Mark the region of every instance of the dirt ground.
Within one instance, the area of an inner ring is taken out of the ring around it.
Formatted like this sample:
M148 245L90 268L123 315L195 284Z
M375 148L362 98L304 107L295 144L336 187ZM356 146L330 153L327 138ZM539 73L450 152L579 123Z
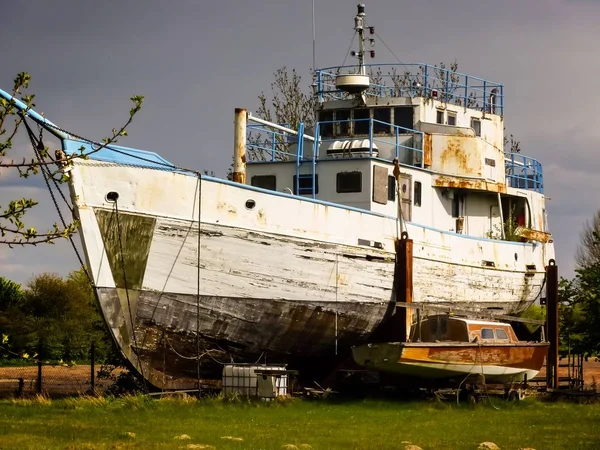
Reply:
M42 367L42 391L50 396L59 395L73 395L84 394L90 392L91 369L90 365L77 365L70 367L48 365ZM37 376L38 370L37 366L28 366L26 367L0 367L0 397L14 396L18 391L21 378L23 381L23 394L35 394L37 386ZM588 389L595 384L600 391L600 362L590 358L584 365L584 386ZM98 379L96 374L95 388L100 391L104 391L114 382L110 379L103 378ZM568 367L559 367L559 377L568 377ZM537 377L546 376L544 367ZM560 363L567 363L563 358ZM101 367L97 365L96 372Z
M42 368L42 388L43 392L49 395L73 395L86 393L90 391L91 385L91 365L76 365L72 367L44 365ZM10 396L18 392L21 378L23 394L31 394L36 392L37 386L38 366L26 366L24 367L0 367L0 397ZM101 366L96 366L96 373L95 388L102 391L106 389L112 384L113 380L104 378L98 380L97 373Z
M600 361L597 361L593 358L589 358L588 361L583 363L583 368L584 388L588 389L595 384L597 384L596 389L600 391ZM558 376L561 377L568 377L568 367L559 367ZM545 376L545 366L538 375L539 378ZM566 359L560 360L560 364L566 364Z

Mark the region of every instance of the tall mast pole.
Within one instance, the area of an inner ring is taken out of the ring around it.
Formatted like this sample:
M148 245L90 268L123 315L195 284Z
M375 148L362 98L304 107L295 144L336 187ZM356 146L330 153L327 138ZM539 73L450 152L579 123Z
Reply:
M363 37L365 12L365 5L361 3L358 6L358 12L355 18L355 30L358 34L359 38L358 40L359 48L358 54L359 68L359 74L366 74L366 70L364 64L364 42Z

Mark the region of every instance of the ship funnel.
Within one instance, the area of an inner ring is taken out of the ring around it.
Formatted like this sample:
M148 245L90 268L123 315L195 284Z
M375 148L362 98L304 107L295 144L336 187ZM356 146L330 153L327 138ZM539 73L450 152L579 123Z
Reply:
M245 184L246 180L246 136L247 114L246 109L240 108L235 108L234 133L234 156L233 179L234 182Z
M351 94L360 94L370 87L370 80L366 72L364 65L364 56L365 52L364 47L364 39L363 34L365 26L365 5L361 3L362 4L358 4L358 11L355 17L355 30L358 34L358 41L359 47L358 52L351 52L358 57L358 68L357 73L351 74L341 74L336 77L336 88Z

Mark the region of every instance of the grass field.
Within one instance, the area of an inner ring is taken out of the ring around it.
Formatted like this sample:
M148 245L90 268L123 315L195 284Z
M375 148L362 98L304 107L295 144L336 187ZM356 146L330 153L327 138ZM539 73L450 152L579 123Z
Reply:
M198 401L193 399L152 399L140 396L136 397L90 399L78 398L51 401L46 399L0 401L0 449L249 449L405 449L409 443L425 449L476 449L484 441L492 441L502 449L600 449L600 404L547 403L531 400L507 403L499 399L493 399L494 408L488 403L470 406L453 403L422 402L406 403L378 400L334 401L301 401L277 402L269 404L230 402L217 398Z

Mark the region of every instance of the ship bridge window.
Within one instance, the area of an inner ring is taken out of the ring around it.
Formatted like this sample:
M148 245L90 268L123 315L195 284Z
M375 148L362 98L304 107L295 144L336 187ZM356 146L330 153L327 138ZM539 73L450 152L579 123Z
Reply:
M388 201L390 201L394 202L396 199L396 180L394 176L388 176Z
M257 187L270 190L276 190L276 175L256 175L251 177L251 185Z
M296 185L297 175L293 175L293 193L296 195L313 195L313 176L310 174L300 174L298 181L298 191ZM314 195L318 194L319 190L318 181L318 174L315 174L315 190Z
M482 328L481 331L481 335L482 339L494 339L494 333L492 329L490 328Z
M414 125L413 121L414 121L413 115L414 111L413 107L394 107L394 126L403 127L398 129L398 133L408 133L408 129L413 129Z
M507 340L509 339L507 334L505 330L500 328L496 328L495 331L497 340L498 339L503 340Z
M354 135L365 135L369 134L370 122L370 109L354 109Z
M319 125L319 135L323 137L328 138L333 136L333 111L321 111L319 114L319 122L321 122ZM330 122L328 123L321 123L323 122Z
M362 191L362 173L359 171L355 171L351 172L341 172L337 174L336 183L336 189L337 193L353 193Z
M336 135L346 136L349 134L350 116L350 109L346 110L335 110L335 116L336 126L334 131Z
M391 108L377 108L373 110L373 132L377 134L390 134L391 112Z
M436 117L436 123L440 124L444 124L444 111L442 110L437 110Z
M457 120L457 116L455 112L448 112L447 117L447 124L451 126L456 126Z
M481 120L479 119L472 118L471 121L471 129L472 127L475 132L476 137L477 136L481 136Z

